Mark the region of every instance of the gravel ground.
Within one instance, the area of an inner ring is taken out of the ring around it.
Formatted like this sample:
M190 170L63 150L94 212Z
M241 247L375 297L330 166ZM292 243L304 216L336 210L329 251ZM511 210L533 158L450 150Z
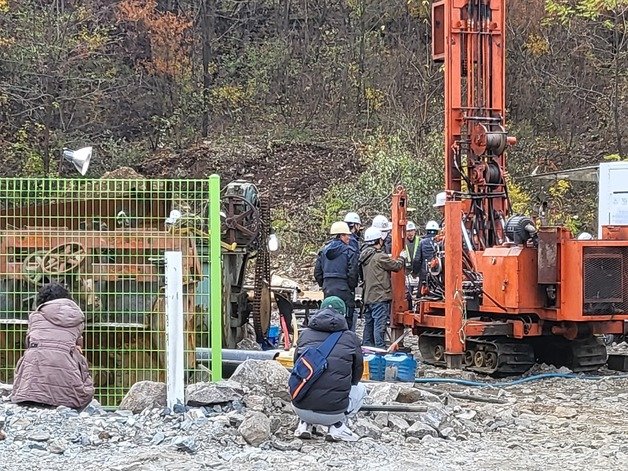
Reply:
M369 384L372 402L402 401L399 387L418 404L427 404L428 414L361 413L353 427L363 438L353 444L325 442L320 436L310 440L294 440L292 436L295 420L286 402L271 391L264 395L236 383L226 385L231 394L243 393L242 400L173 412L163 408L147 409L137 415L127 411L106 412L95 404L79 414L67 408L51 409L29 408L11 405L5 393L0 408L0 434L5 437L0 443L0 470L42 469L51 470L190 470L203 469L236 470L322 470L340 468L348 470L463 469L582 469L586 466L598 469L626 469L628 461L628 414L625 409L628 397L628 378L615 375L596 380L578 379L547 379L504 388L467 388L456 385L422 385L418 388L388 383ZM257 446L250 446L244 438L242 420L256 421L261 416L272 432ZM461 372L434 370L423 367L423 375L460 376ZM455 398L461 394L473 394L474 400ZM553 371L549 368L538 368L537 372ZM502 403L479 402L478 398Z

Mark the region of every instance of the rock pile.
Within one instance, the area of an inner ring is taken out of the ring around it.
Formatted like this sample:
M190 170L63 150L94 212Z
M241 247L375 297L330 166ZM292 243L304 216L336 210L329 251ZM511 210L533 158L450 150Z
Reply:
M49 408L22 407L9 403L10 386L0 385L0 454L3 471L23 468L60 470L75 469L213 469L240 470L277 469L289 462L298 467L315 470L336 467L347 469L408 469L412 468L457 469L481 456L478 466L483 469L506 469L516 462L523 469L535 468L534 463L568 459L580 465L593 458L606 465L618 465L628 459L628 449L618 437L628 432L628 420L623 413L628 380L620 378L595 381L554 379L505 389L484 388L472 390L459 386L433 388L396 383L368 383L369 403L404 406L417 404L428 407L426 412L361 412L349 425L362 439L352 444L326 444L321 436L308 440L294 439L293 433L297 420L286 397L285 382L287 373L277 363L248 360L233 379L214 384L203 382L187 386L187 404L177 404L172 410L164 405L164 385L160 383L138 383L124 399L125 408L107 412L95 401L81 412L63 407ZM555 444L557 433L570 445ZM613 417L612 429L607 434L607 417ZM283 377L280 382L269 381L272 376ZM390 463L391 467L380 467L383 462Z

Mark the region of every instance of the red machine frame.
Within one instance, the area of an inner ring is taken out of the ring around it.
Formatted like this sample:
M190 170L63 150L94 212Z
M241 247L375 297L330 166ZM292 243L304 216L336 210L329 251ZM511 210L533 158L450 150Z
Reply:
M450 367L468 366L469 339L519 339L544 338L551 342L557 338L567 342L606 333L623 334L628 307L618 312L615 304L609 301L609 312L584 313L586 277L593 277L585 268L585 261L592 261L593 266L613 264L619 271L617 285L628 303L628 234L617 228L606 227L604 240L578 241L565 229L555 227L541 228L536 234L538 244L514 244L506 238L506 219L510 213L506 175L506 148L517 141L505 132L505 0L442 0L433 2L433 59L444 62L445 74L445 188L447 195L444 216L444 258L446 262L443 300L421 300L415 310L408 310L404 273L392 274L393 292L391 323L394 333L411 326L417 334L432 331L441 332L444 337L444 362ZM402 252L405 234L407 195L403 187L397 187L393 193L392 212L393 256ZM463 297L464 264L483 276L481 305L470 314ZM589 343L582 348L594 350L598 346Z

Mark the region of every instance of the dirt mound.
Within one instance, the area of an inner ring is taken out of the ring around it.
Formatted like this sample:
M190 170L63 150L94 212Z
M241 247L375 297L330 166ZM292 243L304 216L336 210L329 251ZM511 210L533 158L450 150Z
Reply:
M255 182L261 191L270 193L272 207L294 207L294 203L309 202L314 196L319 196L335 181L353 178L363 169L356 147L350 144L277 143L232 145L228 146L206 143L177 153L170 153L156 156L135 166L136 170L147 177L176 178L204 178L214 173L220 174L223 185L238 178Z

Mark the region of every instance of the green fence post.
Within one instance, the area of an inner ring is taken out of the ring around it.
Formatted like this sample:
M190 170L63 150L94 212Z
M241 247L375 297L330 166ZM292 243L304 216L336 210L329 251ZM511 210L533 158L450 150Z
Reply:
M209 177L209 218L210 240L210 318L211 340L211 369L213 381L220 381L222 377L222 273L221 238L220 201L220 177L214 174Z

